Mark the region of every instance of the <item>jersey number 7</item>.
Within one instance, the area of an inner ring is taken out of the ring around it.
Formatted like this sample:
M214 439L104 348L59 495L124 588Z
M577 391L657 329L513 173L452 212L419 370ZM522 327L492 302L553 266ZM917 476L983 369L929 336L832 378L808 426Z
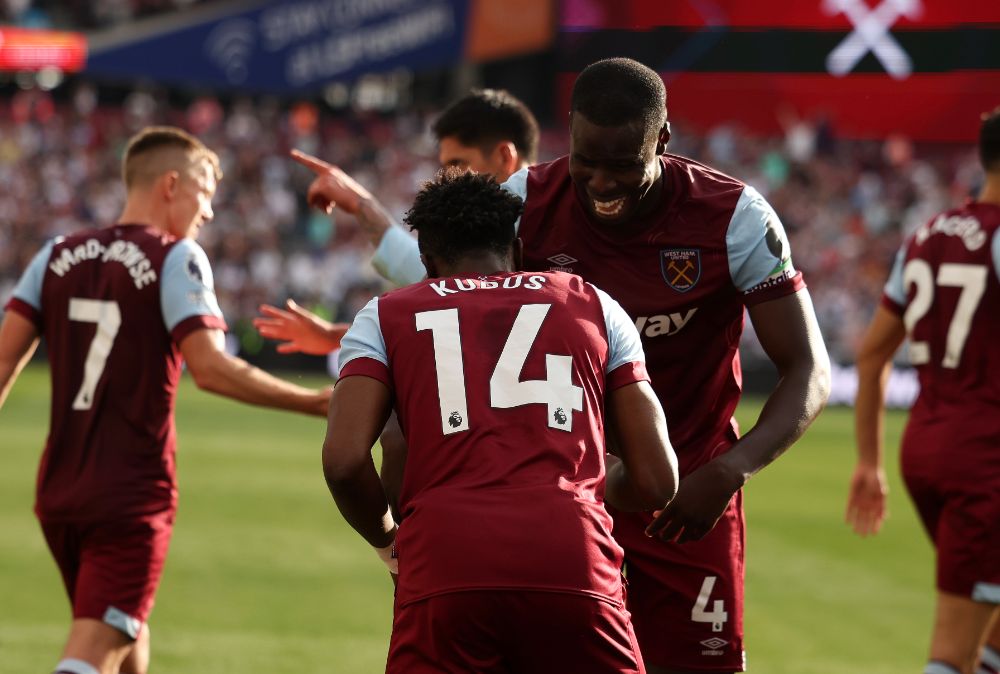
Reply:
M495 408L510 408L531 404L543 404L547 406L548 427L568 432L572 430L572 412L583 410L583 389L572 383L572 356L546 354L546 379L521 381L520 374L551 304L530 304L521 306L490 379L490 405ZM443 434L448 435L468 430L470 426L466 390L458 308L419 312L415 315L417 331L431 330L432 336Z
M116 336L121 324L121 313L117 302L87 299L73 298L69 301L69 320L98 324L85 361L83 380L72 406L73 410L91 410L97 385L103 373Z

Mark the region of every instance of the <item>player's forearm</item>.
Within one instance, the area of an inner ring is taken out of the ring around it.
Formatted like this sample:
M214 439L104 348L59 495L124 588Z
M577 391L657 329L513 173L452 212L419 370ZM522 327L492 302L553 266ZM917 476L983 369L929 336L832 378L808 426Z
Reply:
M780 378L778 384L766 402L755 426L734 445L729 451L718 459L745 483L754 474L775 460L796 441L800 438L825 405L829 397L830 387L830 367L824 351L821 355L797 366Z
M383 548L393 542L395 535L395 524L389 511L389 507L377 472L369 454L364 461L354 466L334 465L338 462L327 461L327 457L339 453L349 453L327 442L324 446L324 473L328 487L343 517L369 544L376 548Z
M326 416L326 406L323 395L317 391L286 382L263 371L238 358L219 352L210 361L191 368L193 377L199 388L228 398L255 405L300 412L317 416Z
M855 435L859 462L870 467L878 468L882 466L885 385L891 372L891 363L880 358L862 356L857 363L858 386L855 404Z
M37 332L32 324L26 319L11 311L4 319L3 323L0 327L0 407L1 409L19 374L30 360L36 349L39 342Z
M354 214L363 230L368 236L373 246L378 247L385 233L393 226L397 226L393 218L380 202L373 197L360 199L358 211Z

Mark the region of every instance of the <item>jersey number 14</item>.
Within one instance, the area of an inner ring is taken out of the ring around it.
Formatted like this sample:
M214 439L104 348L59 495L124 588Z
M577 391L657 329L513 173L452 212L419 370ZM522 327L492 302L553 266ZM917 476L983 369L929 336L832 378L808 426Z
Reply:
M571 432L573 412L583 410L583 389L572 382L572 356L546 354L546 379L520 381L520 374L551 304L530 304L521 306L490 379L490 405L495 408L511 408L531 404L543 404L547 406L548 427ZM448 435L468 430L470 426L458 310L453 308L416 313L415 318L417 331L431 330L432 336L443 434Z

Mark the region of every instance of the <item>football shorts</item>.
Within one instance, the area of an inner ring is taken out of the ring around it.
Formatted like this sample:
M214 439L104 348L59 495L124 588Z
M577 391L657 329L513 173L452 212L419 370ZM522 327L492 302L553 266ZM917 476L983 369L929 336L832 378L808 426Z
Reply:
M174 512L168 511L150 517L123 521L86 523L41 521L43 533L61 573L71 603L73 618L90 618L102 621L135 639L151 612L173 530Z
M1000 464L995 459L1000 449L994 437L976 437L968 425L910 422L904 435L901 456L902 473L909 493L924 526L936 549L936 586L941 591L988 603L1000 604Z
M676 544L645 536L645 527L653 520L649 513L624 513L611 510L614 517L613 535L625 551L625 573L627 584L627 605L645 662L662 668L688 671L723 672L744 671L743 615L745 526L741 490L733 498L713 530L701 540Z
M469 673L492 674L550 674L554 672L615 672L635 674L645 672L625 607L586 595L528 590L506 589L462 591L438 595L396 607L386 670L387 674Z

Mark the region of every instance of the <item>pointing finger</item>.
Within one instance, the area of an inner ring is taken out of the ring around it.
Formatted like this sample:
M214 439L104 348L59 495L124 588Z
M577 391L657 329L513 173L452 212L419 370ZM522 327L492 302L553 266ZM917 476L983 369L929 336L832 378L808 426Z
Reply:
M314 156L296 149L292 149L290 153L291 158L311 170L317 174L323 174L335 167L332 165Z

